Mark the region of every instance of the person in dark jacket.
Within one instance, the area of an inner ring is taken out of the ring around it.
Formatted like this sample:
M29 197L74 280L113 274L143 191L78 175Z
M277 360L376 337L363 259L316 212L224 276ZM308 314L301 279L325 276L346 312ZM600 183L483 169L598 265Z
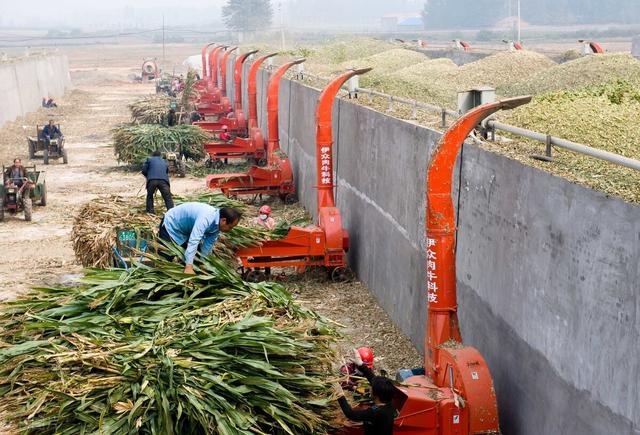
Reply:
M146 188L147 192L146 203L146 211L149 213L154 213L154 195L156 190L160 190L162 196L167 210L171 209L174 205L170 189L169 177L168 175L169 171L167 162L161 157L161 153L156 150L152 154L144 163L142 169L142 174L147 178Z
M53 122L53 120L49 120L49 124L45 125L42 131L42 134L48 148L50 144L51 139L62 138L63 136L60 129Z
M371 393L374 403L371 407L361 410L356 410L352 409L344 395L342 388L337 382L334 387L338 397L338 402L344 414L349 420L363 422L364 432L365 435L392 435L394 422L396 411L392 403L395 391L395 387L390 379L380 376L375 376L372 370L364 364L358 351L354 350L354 362L360 372L364 375L371 385Z
M176 125L177 121L176 114L174 109L170 109L168 113L167 120L167 125L170 127L172 127Z

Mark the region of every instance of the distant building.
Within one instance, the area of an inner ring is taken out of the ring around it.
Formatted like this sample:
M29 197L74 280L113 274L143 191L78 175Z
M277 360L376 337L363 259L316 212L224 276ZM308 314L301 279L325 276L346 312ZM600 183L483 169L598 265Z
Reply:
M636 58L640 60L640 35L639 35L635 37L634 36L632 43L632 55Z
M424 30L422 18L418 13L402 13L400 14L388 14L381 17L381 29L384 31L415 31Z
M424 29L423 21L421 16L414 16L405 19L399 22L397 26L398 30L411 31L418 31Z

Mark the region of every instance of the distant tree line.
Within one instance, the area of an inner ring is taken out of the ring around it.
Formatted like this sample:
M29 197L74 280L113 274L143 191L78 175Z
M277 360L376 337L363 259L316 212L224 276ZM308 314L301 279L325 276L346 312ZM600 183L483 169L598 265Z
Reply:
M531 24L544 25L601 24L615 23L624 24L637 24L640 17L640 0L521 0L521 15L523 20ZM427 0L422 11L423 20L426 29L461 27L479 27L490 26L510 15L516 15L516 0Z

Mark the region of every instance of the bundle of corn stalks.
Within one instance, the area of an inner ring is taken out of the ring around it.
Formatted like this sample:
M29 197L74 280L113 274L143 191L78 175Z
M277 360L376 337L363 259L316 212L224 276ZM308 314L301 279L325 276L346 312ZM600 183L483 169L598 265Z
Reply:
M205 157L203 145L206 141L211 140L211 136L200 127L189 125L179 125L172 127L167 127L155 124L141 125L129 125L120 125L112 130L114 149L115 154L119 162L124 162L130 164L141 164L153 151L158 150L162 152L180 152L188 159L199 161Z
M225 263L210 258L197 262L198 276L183 275L181 266L155 258L155 267L138 266L126 272L119 270L88 270L79 287L40 289L0 307L0 413L22 433L67 434L99 433L196 434L321 434L330 429L333 412L331 396L331 363L334 359L333 345L337 337L329 321L298 305L281 285L271 283L247 284Z
M86 267L106 268L114 265L113 249L116 245L117 230L122 229L133 229L139 234L152 236L161 221L159 216L147 214L143 206L144 199L135 197L125 197L112 195L93 200L85 204L80 210L74 221L71 237L76 258ZM286 235L291 225L303 223L306 219L301 211L285 213L275 229L271 232L250 225L251 217L256 215L255 210L248 211L244 203L231 200L220 194L204 193L184 197L174 196L174 203L179 204L185 202L204 202L216 207L233 207L242 211L244 216L241 224L228 233L221 234L219 243L215 245L214 254L228 263L235 264L234 248L252 246L268 239L280 239Z
M161 124L168 113L171 100L168 96L160 95L154 95L137 101L128 106L131 112L132 120L133 123L144 124Z
M193 108L193 104L192 101L195 100L196 92L194 87L196 80L196 71L190 68L184 81L184 87L180 95L181 108L182 108L181 112L190 113Z

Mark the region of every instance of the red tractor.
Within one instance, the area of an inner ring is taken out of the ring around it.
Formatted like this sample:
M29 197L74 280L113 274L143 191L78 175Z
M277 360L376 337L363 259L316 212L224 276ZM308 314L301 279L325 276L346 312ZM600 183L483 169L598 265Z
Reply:
M334 281L346 280L351 274L348 268L346 254L349 247L349 237L347 232L342 226L339 208L335 207L333 172L332 166L333 158L332 107L338 91L349 78L368 72L370 68L345 72L326 86L319 97L316 115L317 204L318 210L318 224L304 227L292 226L286 237L280 240L267 240L259 246L240 249L237 254L242 264L242 274L248 280L257 281L266 278L261 269L270 270L271 267L294 267L299 271L303 271L309 266L325 267ZM274 131L270 123L269 132Z
M262 130L257 125L257 91L256 78L259 68L263 62L277 54L277 52L260 57L255 60L251 66L248 77L248 111L249 117L247 123L248 134L247 137L235 136L231 142L219 142L205 143L204 148L209 156L206 165L210 167L223 167L223 159L234 158L244 158L252 160L255 165L264 167L267 163L266 152ZM236 102L241 101L241 97L237 95L240 88L241 82L239 78L236 82ZM238 119L245 116L239 104L236 110Z
M297 201L291 163L285 153L281 151L279 144L278 107L278 96L281 79L287 70L293 66L302 63L306 59L301 59L284 64L278 68L268 83L267 98L268 137L267 150L267 161L265 167L255 166L250 167L247 173L230 173L209 175L206 180L207 186L211 189L220 189L224 195L230 196L247 195L264 195L278 196L286 203L293 203Z
M455 236L456 232L452 196L452 182L454 166L461 147L470 132L485 118L502 109L510 109L529 102L532 97L518 97L476 107L464 115L445 132L429 164L427 177L426 244L426 255L428 320L426 325L424 369L400 370L397 379L403 383L395 389L394 406L399 412L394 424L394 433L411 435L500 434L496 397L490 372L484 359L475 348L463 345L457 315L456 273L455 268ZM339 433L343 435L363 435L362 424L346 422Z

